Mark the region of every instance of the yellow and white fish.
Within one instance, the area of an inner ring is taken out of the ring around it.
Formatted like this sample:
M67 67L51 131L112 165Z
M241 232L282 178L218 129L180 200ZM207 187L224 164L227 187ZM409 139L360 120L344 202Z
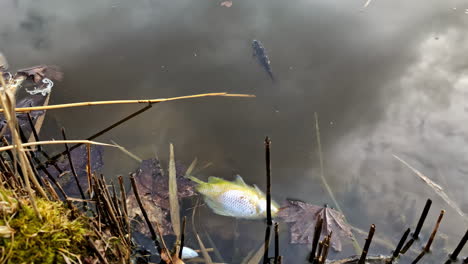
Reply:
M204 182L192 176L187 177L198 184L195 188L199 193L203 195L206 203L213 211L214 213L225 216L248 219L259 219L266 218L267 203L265 194L255 185L253 187L247 185L238 174L236 180L231 182L217 177L209 177L208 182ZM273 201L271 203L271 213L272 217L275 217L280 207Z

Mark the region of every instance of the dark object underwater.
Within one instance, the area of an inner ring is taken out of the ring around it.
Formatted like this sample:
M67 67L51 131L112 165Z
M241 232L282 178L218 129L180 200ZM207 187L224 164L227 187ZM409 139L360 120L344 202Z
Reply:
M264 47L261 42L257 40L253 40L252 45L253 51L253 55L258 61L264 69L268 74L272 80L273 81L275 81L275 79L272 72L270 61L266 53L266 51Z

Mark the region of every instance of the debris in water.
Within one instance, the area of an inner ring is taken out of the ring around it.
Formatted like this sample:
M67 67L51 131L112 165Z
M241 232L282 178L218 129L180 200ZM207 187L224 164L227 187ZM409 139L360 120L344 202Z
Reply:
M266 217L267 204L265 194L256 186L252 187L247 185L238 174L236 180L231 182L217 177L209 177L208 182L204 182L192 176L187 177L197 183L196 190L203 195L206 203L215 213L221 215L247 219L261 219ZM272 201L271 208L271 212L273 217L278 213L278 205Z
M337 211L327 207L323 207L314 205L300 201L294 200L287 200L286 206L282 207L278 213L278 215L284 222L293 223L290 227L291 238L290 242L294 244L311 244L313 241L314 227L319 217L325 220L322 226L322 237L327 235L333 231L333 235L331 240L331 244L334 250L339 251L342 249L341 238L352 238L351 227L344 222L344 215Z
M232 1L230 0L226 1L221 2L221 4L220 5L228 8L232 6Z
M410 169L430 187L449 205L461 216L465 218L465 214L455 202L450 199L441 186L437 184L419 171L413 167L405 161L396 155L393 155L394 157Z
M28 92L31 95L42 94L40 95L45 96L52 92L51 91L51 90L54 85L53 81L47 78L42 79L42 81L45 85L45 86L38 88L36 87L32 90L25 89L27 93Z
M365 8L369 6L369 4L373 1L371 0L367 0L363 7Z

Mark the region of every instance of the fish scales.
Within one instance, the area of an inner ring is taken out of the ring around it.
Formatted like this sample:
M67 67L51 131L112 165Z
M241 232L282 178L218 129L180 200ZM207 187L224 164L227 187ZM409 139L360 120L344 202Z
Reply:
M266 217L266 197L256 186L252 187L247 185L239 175L236 180L232 182L215 177L210 177L206 183L192 176L189 176L190 179L198 183L196 190L205 197L204 199L208 207L212 209L214 213L221 215L239 218L250 219L261 219ZM275 216L278 211L278 205L272 201L272 216Z

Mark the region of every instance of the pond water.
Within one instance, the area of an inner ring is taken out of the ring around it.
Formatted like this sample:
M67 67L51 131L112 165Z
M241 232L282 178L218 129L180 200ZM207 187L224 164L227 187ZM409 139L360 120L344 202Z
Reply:
M264 136L272 137L273 198L280 202L287 198L294 198L317 204L333 204L321 181L314 123L314 111L319 117L325 175L350 223L366 231L372 223L377 227L376 235L395 243L407 227L414 227L427 198L434 202L423 230L422 244L430 233L440 209L447 210L434 245L441 248L446 241L452 250L468 226L466 221L392 154L399 156L444 188L448 195L464 212L468 214L468 153L465 147L468 142L467 106L468 90L468 35L465 30L468 24L467 3L459 0L373 1L364 9L365 1L307 0L286 1L274 0L234 0L231 8L220 7L221 0L133 0L70 1L48 0L2 0L0 4L0 49L8 59L11 71L38 64L56 64L63 69L66 78L54 87L50 103L58 103L101 100L159 98L209 92L254 93L257 98L207 98L160 104L96 140L104 142L113 140L145 160L157 154L163 160L167 160L170 141L175 144L176 159L188 164L197 156L201 164L212 162L202 173L232 179L235 174L241 174L246 181L264 187ZM66 126L69 138L84 138L140 108L134 104L49 111L42 137L61 138L58 127ZM251 249L259 246L263 237L263 222L238 221L213 215L206 207L201 213L202 221L222 251L226 262L235 263ZM104 173L109 177L127 174L139 165L119 150L106 149ZM288 245L287 225L282 224L282 253L286 263L303 263L309 246ZM259 39L267 49L276 80L274 84L252 56L251 41ZM221 228L232 231L236 226L239 233L235 239L214 233ZM372 244L371 254L387 254L391 250L379 244ZM355 252L348 242L341 254L332 254L332 258L345 257ZM424 260L441 263L435 247L434 253ZM364 236L357 235L360 244L364 244Z

